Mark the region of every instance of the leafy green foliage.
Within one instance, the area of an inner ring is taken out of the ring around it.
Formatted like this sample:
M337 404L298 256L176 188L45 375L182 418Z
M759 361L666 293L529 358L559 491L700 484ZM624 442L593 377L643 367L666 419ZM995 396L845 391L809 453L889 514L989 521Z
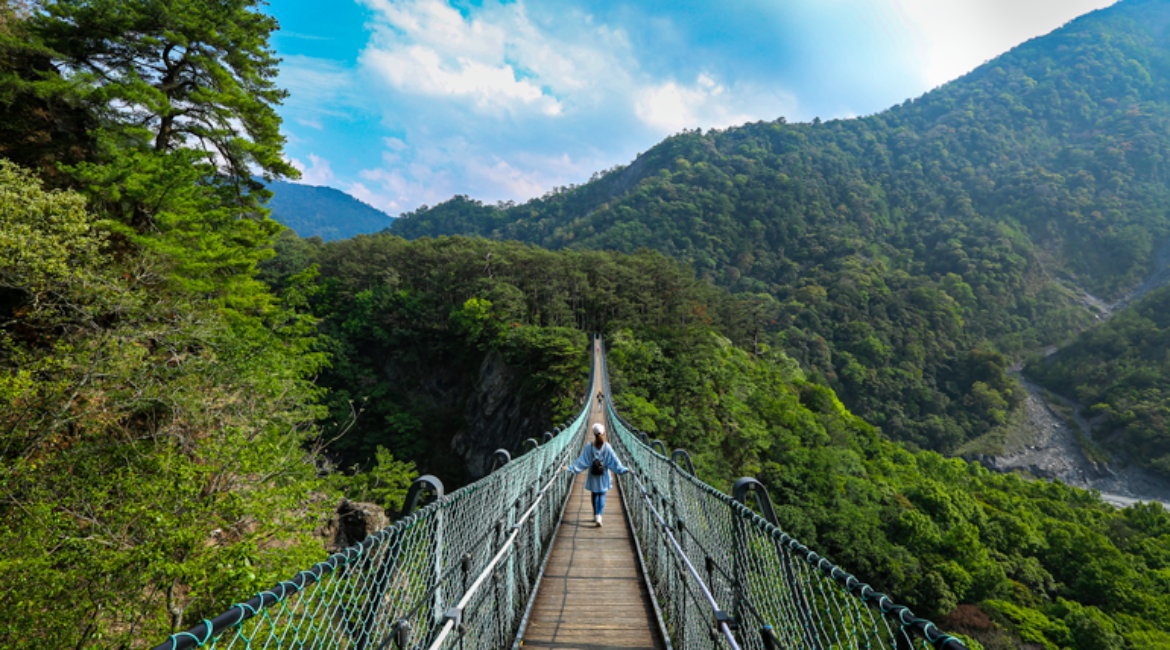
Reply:
M1108 321L1079 335L1073 342L1052 356L1030 360L1025 369L1028 375L1058 393L1072 397L1087 407L1088 415L1094 418L1094 436L1097 441L1123 454L1138 464L1170 475L1170 287L1163 287L1150 293L1137 303L1119 312Z
M689 450L703 479L726 490L737 476L756 475L770 488L783 528L884 592L987 647L1142 647L1170 636L1165 574L1170 566L1170 514L1156 504L1116 511L1092 494L1056 483L1030 482L928 452L911 452L885 439L790 357L756 335L755 320L773 306L765 301L738 298L695 279L690 271L657 253L550 252L519 244L457 237L408 241L385 234L326 244L286 236L264 271L277 286L305 266L320 264L320 292L313 300L336 360L321 380L357 402L364 393L376 396L342 441L404 450L393 455L438 466L436 447L447 447L469 423L454 423L442 434L441 419L403 397L428 382L444 381L452 369L476 368L494 354L523 369L508 390L531 392L533 401L566 399L565 413L574 409L586 371L583 328L605 333L614 395L622 413L671 447ZM1015 386L1003 382L1003 356L975 349L955 368L985 409L999 410ZM343 426L350 410L335 405L331 426ZM980 625L964 625L963 607L980 613ZM373 411L391 402L396 410ZM426 370L402 371L410 363ZM444 480L454 472L442 465Z
M119 238L131 247L149 249L174 261L172 280L193 291L211 294L229 309L262 313L274 304L262 284L254 282L255 264L269 254L268 245L281 227L267 217L263 204L271 195L253 175L255 169L267 179L298 174L283 158L276 106L287 94L275 87L276 61L267 42L276 20L258 11L259 0L160 4L149 0L74 2L44 1L8 34L0 34L5 54L0 57L0 129L7 136L2 154L41 171L57 185L82 190L102 217L119 224Z
M1163 29L1170 19L1170 4L1151 0L1130 0L1078 20L991 61L958 81L871 117L808 124L758 123L721 131L685 132L667 139L624 168L609 170L581 187L564 188L519 206L487 206L463 197L407 215L392 230L407 238L463 233L531 242L553 248L634 250L645 245L692 264L699 275L739 292L772 294L781 308L764 326L784 336L784 348L838 391L851 409L893 438L946 452L998 425L1020 401L1019 390L996 376L992 382L964 375L971 350L1016 357L1090 325L1094 318L1075 301L1080 287L1109 297L1135 285L1153 269L1155 245L1170 236L1164 166L1170 151L1170 55Z
M310 352L312 321L282 309L265 319L245 318L166 286L170 261L153 253L109 255L111 240L77 194L43 191L39 182L6 161L0 164L0 373L0 578L8 587L0 593L0 639L5 647L126 647L134 638L159 638L281 578L320 555L320 544L308 537L325 504L313 458L302 446L315 437L317 388L304 379L322 366L322 355Z
M279 297L253 276L281 227L264 216L265 189L252 175L296 175L283 158L276 106L285 94L273 85L276 62L266 41L275 24L253 0L178 3L49 0L0 6L0 155L21 162L51 187L73 190L54 193L7 161L0 161L0 522L0 645L7 647L129 647L179 631L319 559L324 549L310 535L335 493L319 478L321 459L313 452L321 391L308 380L326 361L314 347L314 319L296 313L311 286L312 271L285 276Z
M260 12L260 0L228 0L221 2L156 3L150 0L92 0L85 2L42 0L30 20L29 30L50 50L63 78L44 82L66 87L98 115L109 137L136 140L161 154L192 145L218 156L218 164L230 184L256 193L263 188L250 174L253 165L268 174L295 175L295 171L282 157L283 139L273 107L288 94L274 85L278 64L269 47L268 35L278 27L275 18Z
M385 234L327 243L286 234L277 243L278 256L263 264L263 277L275 287L303 269L319 265L318 292L310 299L315 314L321 318L321 342L333 360L318 382L329 389L331 417L325 436L336 461L343 467L368 463L379 446L418 465L423 472L440 472L444 481L456 485L470 478L460 472L467 460L457 456L452 444L478 423L471 420L492 416L472 396L515 392L514 423L500 423L500 445L513 449L575 412L588 374L586 332L646 325L679 332L716 322L746 341L751 318L746 304L694 278L692 272L660 254L645 251L635 254L551 252L519 244L455 237L411 242Z
M1170 514L1160 504L1146 504L1119 511L1101 502L1097 495L1057 483L1031 482L928 452L912 453L884 439L874 428L849 412L828 388L814 383L784 354L768 348L755 355L737 347L709 328L685 332L621 329L608 336L613 389L621 411L672 448L690 450L701 478L726 490L738 476L755 475L769 488L783 529L921 615L934 619L944 630L961 632L988 648L1137 648L1170 640L1170 598L1166 591ZM972 625L960 607L978 607L986 624Z
M355 501L378 503L391 515L401 512L405 502L405 498L411 484L418 475L414 463L399 461L389 451L382 447L376 447L373 467L365 468L359 466L352 468L352 473L333 473L329 478L339 491Z

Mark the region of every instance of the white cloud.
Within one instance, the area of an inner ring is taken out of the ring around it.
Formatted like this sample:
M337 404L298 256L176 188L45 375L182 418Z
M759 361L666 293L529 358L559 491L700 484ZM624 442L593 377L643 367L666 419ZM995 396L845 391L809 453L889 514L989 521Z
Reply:
M350 183L345 186L345 191L352 196L367 204L384 211L390 213L397 210L398 206L390 197L371 191L363 184L359 182Z
M434 50L419 45L393 51L373 50L366 53L365 60L396 88L404 92L428 95L472 98L479 107L511 107L517 104L536 104L543 113L550 115L560 114L562 108L555 98L545 95L540 87L530 82L516 79L515 70L509 66L493 66L466 58L459 58L452 62L443 60Z
M392 168L363 169L358 175L364 180L377 186L379 193L371 192L363 183L354 183L351 187L358 192L353 195L392 214L412 210L422 204L434 205L449 198L456 193L457 186L450 175L441 170L435 170L423 165L415 164L404 169Z
M896 0L897 11L911 27L915 42L915 49L922 66L921 73L931 86L937 86L957 78L1030 38L1051 32L1070 20L1090 11L1112 5L1117 0Z
M490 164L477 160L471 162L466 169L471 176L501 189L503 194L516 197L532 197L540 195L548 189L544 183L545 179L540 178L538 173L531 171L523 171L515 168L499 158L494 158L494 164Z
M688 127L723 127L756 119L773 119L795 104L791 97L773 89L726 81L710 70L695 74L689 83L656 78L644 69L627 33L573 7L486 0L462 14L443 0L360 0L374 12L369 24L371 39L359 57L360 75L371 81L367 91L381 109L383 124L396 135L384 137L380 164L360 171L363 191L375 190L388 199L385 205L401 211L441 201L457 193L491 201L528 199L560 186L583 182L592 172L625 161L663 136Z
M297 182L301 184L319 186L328 185L336 179L332 170L330 161L322 158L311 152L309 156L310 165L306 167L303 162L295 158L290 158L289 163L301 173L301 177Z
M284 56L279 70L278 85L289 92L289 97L285 100L281 113L284 118L317 130L323 130L325 120L336 118L349 119L355 114L367 109L363 96L359 91L361 87L352 70L339 62L299 55Z
M723 128L758 119L775 119L780 113L769 113L783 107L788 111L796 106L795 98L773 91L767 91L740 85L729 88L719 82L707 71L698 75L694 84L684 85L672 80L644 88L636 94L635 113L646 125L664 134L674 133L686 128Z
M398 92L435 97L471 99L477 109L517 109L530 106L547 115L559 115L563 108L555 95L545 90L546 78L536 81L527 75L531 66L544 64L526 55L540 50L543 35L532 27L522 4L502 6L485 3L484 13L466 19L443 0L409 0L403 3L384 0L364 0L378 15L371 44L361 55L361 62ZM520 55L520 61L512 60L513 55Z

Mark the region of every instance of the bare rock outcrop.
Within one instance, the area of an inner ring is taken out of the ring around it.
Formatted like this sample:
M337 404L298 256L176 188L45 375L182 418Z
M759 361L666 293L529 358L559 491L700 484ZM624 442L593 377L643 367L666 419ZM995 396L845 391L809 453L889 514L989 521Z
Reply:
M332 553L360 543L370 535L388 526L390 522L383 508L377 504L352 501L348 499L342 499L333 515L327 520L318 533Z
M1073 416L1069 418L1059 416L1049 404L1043 389L1020 376L1020 380L1028 393L1024 407L1031 439L1028 443L996 456L982 454L966 457L994 471L1003 472L1023 471L1040 479L1057 480L1076 487L1099 490L1102 500L1120 506L1125 506L1140 501L1159 501L1170 507L1170 480L1149 470L1130 464L1126 465L1116 460L1106 465L1089 459L1082 449L1079 437L1091 438L1091 426L1080 414L1080 406L1053 394L1048 394Z

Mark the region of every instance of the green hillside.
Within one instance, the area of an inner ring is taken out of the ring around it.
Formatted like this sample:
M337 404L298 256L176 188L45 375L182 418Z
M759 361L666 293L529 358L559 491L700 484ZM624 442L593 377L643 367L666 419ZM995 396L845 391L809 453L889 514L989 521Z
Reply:
M313 321L299 312L298 279L279 297L254 276L282 227L265 216L266 191L253 177L295 174L285 161L275 106L285 95L274 83L276 60L267 40L277 22L258 11L260 2L0 2L0 306L0 584L0 648L145 648L318 560L322 542L311 534L342 494L329 483L312 448L323 411L312 379L328 360L315 349ZM185 61L164 80L157 68L177 50Z
M1170 648L1170 515L1158 504L1114 510L1089 493L1056 483L1030 482L888 440L833 391L897 436L942 448L997 424L1020 396L1004 373L1005 357L1086 321L1056 273L1107 294L1134 282L1149 264L1142 242L1160 236L1160 102L1121 94L1119 108L1083 93L1070 104L1091 106L1077 124L1116 113L1131 131L1102 117L1065 153L1054 120L1023 116L1020 132L997 126L986 147L1001 151L964 177L942 153L969 135L891 127L880 118L821 125L758 125L718 134L684 134L591 185L500 213L462 198L411 220L412 227L475 215L499 221L561 250L469 237L403 239L386 233L331 242L298 237L267 217L268 181L296 174L285 156L271 34L278 26L259 1L158 3L151 0L0 2L0 403L0 648L142 648L217 614L326 557L322 534L341 498L374 501L395 512L418 468L438 472L451 488L475 476L476 430L506 445L571 413L587 374L586 331L605 333L621 412L671 446L691 449L703 479L725 489L737 475L756 474L775 496L784 528L922 614L993 649ZM1078 74L1143 93L1163 82L1164 4L1127 4L1093 19L1115 31L1063 52ZM1124 371L1161 349L1165 293L1156 293L1118 324ZM1084 243L1091 233L1131 257L1111 262ZM1072 212L1038 212L1049 199L1090 216L1078 235ZM1103 398L1118 413L1145 370L1138 369L1115 402ZM1032 91L987 84L1018 104ZM894 113L919 116L934 95ZM1136 7L1145 11L1140 25L1124 24ZM550 229L516 219L536 213ZM1036 113L1057 101L1024 101ZM863 147L890 155L874 163Z
M1170 602L1164 586L1170 571L1170 516L1158 504L1117 511L1090 493L1054 483L1030 482L928 452L909 453L843 407L832 390L811 380L787 354L756 343L753 326L754 305L694 278L693 271L656 252L549 251L516 243L457 237L407 241L386 234L324 244L284 237L264 273L275 285L313 264L321 265L312 310L321 317L321 341L332 353L332 363L319 379L332 393L325 437L332 440L332 452L364 465L379 445L447 478L456 476L452 461L441 454L459 434L476 424L431 409L434 383L459 392L460 376L474 377L491 356L525 371L515 389L552 407L533 434L575 410L587 371L586 331L604 332L618 410L671 448L689 449L702 479L726 491L739 476L754 475L766 484L776 502L782 528L944 628L971 636L985 647L1096 650L1170 645ZM351 422L353 405L362 405L356 422ZM517 445L515 438L488 447Z
M266 185L273 197L267 203L272 219L296 232L303 237L320 237L326 241L347 238L358 234L373 233L389 228L393 222L390 216L342 191L333 188L275 181Z
M1152 271L1155 251L1170 235L1166 162L1170 157L1170 3L1163 0L1126 0L1016 48L955 82L879 114L859 119L804 124L758 123L721 131L680 133L630 163L586 183L504 210L461 197L396 222L392 231L407 238L462 233L532 242L554 248L633 250L645 245L688 262L699 274L735 291L772 296L759 302L781 344L805 367L826 377L850 408L894 438L945 451L998 425L1020 401L1020 390L1004 377L1005 359L1060 341L1095 320L1079 300L1081 288L1107 299L1119 296Z
M1071 344L1052 356L1031 360L1024 369L1028 376L1060 394L1074 398L1086 407L1086 415L1094 419L1094 438L1131 461L1170 475L1170 287L1162 287L1101 325L1082 333Z

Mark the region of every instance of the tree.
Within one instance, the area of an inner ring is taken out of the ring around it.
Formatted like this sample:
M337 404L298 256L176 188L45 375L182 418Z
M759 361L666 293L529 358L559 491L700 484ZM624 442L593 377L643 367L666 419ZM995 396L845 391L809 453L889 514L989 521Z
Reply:
M191 1L147 0L44 0L25 26L43 65L6 70L3 86L82 109L95 126L88 154L60 161L76 186L88 195L96 208L123 225L122 236L134 245L159 251L178 262L172 279L187 288L212 295L228 307L264 311L271 302L253 277L256 263L270 255L269 246L281 227L269 219L264 204L271 195L258 178L296 177L299 173L285 160L277 106L288 94L274 85L278 62L267 41L277 22L261 12L262 0Z
M284 311L285 320L240 318L160 282L169 261L150 253L110 255L110 238L76 192L47 192L32 175L0 160L0 584L0 647L130 647L133 638L160 638L270 584L320 557L320 546L306 535L327 502L316 473L315 457L304 448L316 435L317 389L306 379L320 368L322 357L310 351L313 322Z
M0 156L36 171L44 178L59 186L66 179L57 168L59 164L72 165L87 159L96 147L90 132L97 126L95 120L78 103L59 93L45 93L38 82L54 74L50 54L30 31L28 20L31 14L31 2L27 0L8 0L0 5Z
M144 146L156 153L174 152L186 147L197 149L217 165L220 179L232 186L243 209L256 208L255 199L269 196L252 176L255 167L267 177L298 175L282 155L283 141L275 108L289 93L275 86L278 60L268 46L268 35L279 27L275 19L258 11L263 0L242 0L178 2L163 0L45 0L32 21L31 30L54 54L54 63L63 80L100 118L110 137L128 139L136 149Z

